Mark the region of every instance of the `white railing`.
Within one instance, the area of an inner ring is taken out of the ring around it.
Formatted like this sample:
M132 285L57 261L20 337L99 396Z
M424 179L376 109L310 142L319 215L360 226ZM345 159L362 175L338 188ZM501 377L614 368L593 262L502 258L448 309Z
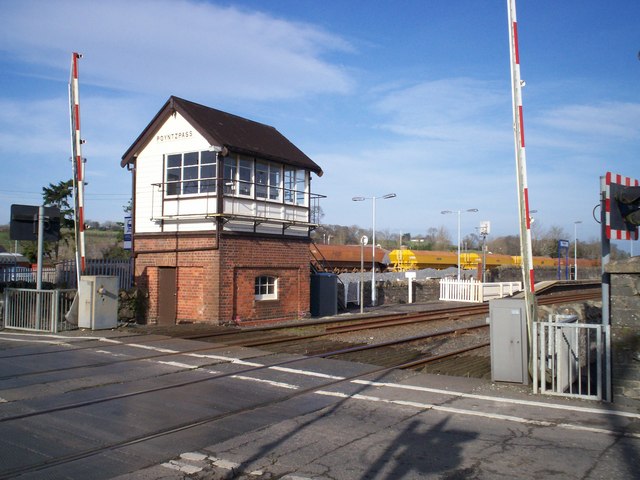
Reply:
M452 278L444 278L440 280L440 300L447 301L454 301L480 303L497 298L501 298L512 295L522 290L522 282L505 282L485 283L479 282L473 279L463 280L459 280Z
M551 321L547 322L534 322L532 331L533 343L533 392L547 394L594 400L603 400L603 364L606 345L605 336L609 327L599 324L567 323L560 321Z
M77 328L66 324L64 316L69 310L76 293L76 290L52 290L18 289L6 288L4 292L4 310L3 314L4 328L13 329L55 333L61 330Z

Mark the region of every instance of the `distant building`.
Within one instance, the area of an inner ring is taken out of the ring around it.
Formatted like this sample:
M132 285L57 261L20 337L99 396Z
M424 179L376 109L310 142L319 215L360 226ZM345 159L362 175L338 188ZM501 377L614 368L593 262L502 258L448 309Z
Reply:
M15 266L24 267L30 267L31 265L28 259L21 254L8 252L2 247L0 247L0 268L17 267Z
M136 285L149 295L145 321L150 323L203 322L225 323L299 318L309 315L310 255L309 251L310 233L315 226L313 214L318 211L318 195L311 194L311 174L323 175L321 168L274 128L266 125L172 96L165 104L122 157L121 165L132 171L133 191L132 230Z

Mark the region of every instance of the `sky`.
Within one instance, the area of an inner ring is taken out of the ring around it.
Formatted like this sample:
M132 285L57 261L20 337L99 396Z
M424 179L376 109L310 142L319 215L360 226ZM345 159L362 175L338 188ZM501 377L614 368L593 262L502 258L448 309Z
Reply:
M377 197L396 192L396 198L376 200L376 229L423 236L429 228L443 226L456 238L457 215L441 215L442 210L460 211L461 236L473 233L482 220L491 222L490 236L515 235L519 232L510 71L507 1L449 0L308 0L234 1L156 0L64 1L0 0L0 162L0 225L9 222L11 204L39 205L43 186L71 178L68 87L71 52L82 53L79 68L81 129L86 166L85 215L88 220L121 221L131 190L131 175L119 165L123 154L172 94L275 127L324 169L324 176L312 180L312 192L322 194L323 223L372 227L372 201L352 202L354 196ZM599 202L599 178L608 171L635 178L640 177L640 1L603 2L599 0L519 0L517 6L526 149L530 206L538 229L562 228L569 239L599 240L599 226L592 215Z

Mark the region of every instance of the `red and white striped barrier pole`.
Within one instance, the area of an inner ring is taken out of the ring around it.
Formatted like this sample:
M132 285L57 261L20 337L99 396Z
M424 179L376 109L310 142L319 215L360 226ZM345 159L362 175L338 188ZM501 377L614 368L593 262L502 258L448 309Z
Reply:
M510 47L513 112L515 148L520 224L520 237L523 273L523 281L525 288L525 301L527 305L527 322L531 334L531 325L535 318L535 283L532 256L531 235L531 224L527 178L524 126L523 122L522 89L523 83L520 76L520 58L518 42L518 35L515 0L507 0L508 8Z
M72 159L74 179L75 219L76 248L77 279L79 284L81 275L85 269L84 210L84 186L85 182L84 167L84 160L82 156L81 147L82 142L80 131L80 114L79 99L78 76L78 60L83 56L75 52L72 53L71 71L69 86L70 113L71 121Z

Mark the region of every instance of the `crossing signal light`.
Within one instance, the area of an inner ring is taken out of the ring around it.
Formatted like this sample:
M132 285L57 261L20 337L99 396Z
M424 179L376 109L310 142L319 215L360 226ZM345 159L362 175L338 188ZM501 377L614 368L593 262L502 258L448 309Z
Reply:
M640 186L619 187L616 196L617 203L621 216L625 222L636 227L640 225Z
M609 172L607 172L602 183L604 232L607 239L620 240L637 240L640 226L640 182L636 179Z

